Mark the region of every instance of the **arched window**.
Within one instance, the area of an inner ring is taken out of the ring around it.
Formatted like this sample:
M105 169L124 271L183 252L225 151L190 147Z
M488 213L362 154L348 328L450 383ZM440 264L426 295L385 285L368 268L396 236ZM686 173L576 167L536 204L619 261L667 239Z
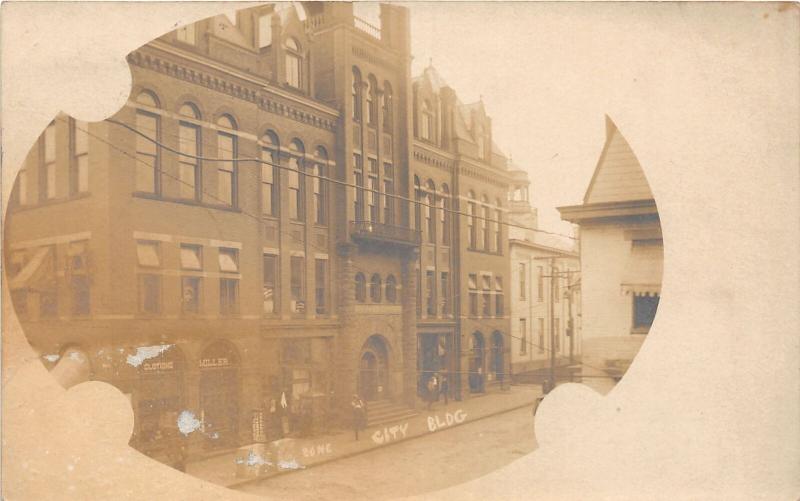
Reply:
M494 250L499 253L501 253L503 248L502 241L502 219L501 201L497 198L496 203L494 227Z
M467 217L469 240L469 249L477 249L477 230L476 225L477 209L474 192L469 191L468 195L469 201L467 207L468 219Z
M489 229L490 211L488 198L484 195L482 198L481 217L481 221L480 225L481 231L481 242L484 251L491 251L491 235Z
M394 225L394 210L395 206L394 189L394 172L393 165L388 162L384 162L383 180L384 204L383 222L388 225Z
M360 272L355 275L355 298L357 302L364 303L366 300L366 281L365 277L363 273Z
M202 155L201 138L201 128L199 124L185 120L179 120L179 127L179 165L179 190L181 198L198 200L201 198L200 175L201 171L199 159L195 158ZM188 102L183 104L179 110L180 115L189 119L200 120L200 112L194 104Z
M429 101L424 99L422 106L420 129L420 134L422 139L428 140L432 140L433 128L433 110Z
M394 275L390 275L387 276L385 284L385 294L387 302L391 303L395 303L397 300L397 284Z
M384 84L384 88L382 100L383 128L384 132L392 133L393 112L392 114L393 106L393 99L392 88L389 82L385 80Z
M312 181L313 187L313 210L316 224L324 225L327 221L327 181L323 180L327 173L328 154L324 147L320 146L315 150L315 176Z
M414 213L415 229L420 232L422 223L421 216L421 207L420 203L422 198L422 190L420 182L419 177L415 175L414 178L414 192L415 196Z
M442 244L446 245L450 245L450 235L451 231L450 224L451 217L450 208L450 194L448 184L442 184L439 202L439 204L441 211L440 217L441 224Z
M218 202L224 205L234 207L237 205L237 165L235 160L238 155L238 145L237 136L231 132L220 130L217 134L217 157L225 161L217 161L218 183ZM217 121L217 125L224 129L235 131L237 128L235 120L231 116L226 114L221 116Z
M376 273L371 276L370 282L369 289L370 298L372 302L377 303L381 301L382 297L382 283L381 278L379 274Z
M160 115L142 108L138 108L136 112L136 130L148 137L146 138L136 133L136 191L154 194L160 193L160 159L159 150L153 141L160 141ZM158 100L154 94L149 91L143 91L136 98L137 104L152 108L160 108Z
M303 172L303 158L305 151L303 143L299 139L295 139L290 143L289 150L291 155L289 160L288 181L288 187L290 194L290 219L298 221L304 220L305 216L305 176Z
M276 133L270 130L265 133L261 139L261 160L266 163L261 163L261 187L262 213L269 216L278 216L280 205L280 187L279 183L280 175L280 156L279 152L280 148L279 139Z
M285 44L285 62L286 80L287 84L295 88L302 89L302 57L301 48L296 39L291 37L286 39Z
M436 243L436 232L435 223L436 219L435 214L436 209L435 194L435 185L432 180L429 179L426 183L425 205L426 204L425 210L426 218L425 216L426 232L427 238L429 243Z
M368 115L367 120L368 124L374 126L377 122L377 95L378 89L377 82L374 76L370 75L368 78L368 86L367 101Z
M355 67L353 67L352 102L353 116L353 120L358 122L362 120L362 79L360 71Z

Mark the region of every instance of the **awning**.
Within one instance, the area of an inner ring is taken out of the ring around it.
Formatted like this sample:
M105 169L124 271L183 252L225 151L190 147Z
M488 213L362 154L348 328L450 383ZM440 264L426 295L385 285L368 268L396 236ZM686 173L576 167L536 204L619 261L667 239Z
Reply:
M9 288L12 290L24 289L33 287L47 267L45 264L51 256L51 247L42 247L37 249L25 265L9 282Z
M631 253L625 268L621 285L622 293L638 296L660 295L663 271L663 246L655 244L649 245L632 245Z

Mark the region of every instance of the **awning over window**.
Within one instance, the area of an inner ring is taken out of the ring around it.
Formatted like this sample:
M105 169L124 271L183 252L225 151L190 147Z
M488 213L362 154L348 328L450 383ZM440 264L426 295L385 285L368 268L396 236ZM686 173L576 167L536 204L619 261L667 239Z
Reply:
M137 253L138 265L146 267L160 267L160 259L158 251L158 244L147 242L139 242L137 245Z
M660 295L663 271L663 245L637 245L633 244L621 284L621 289L624 294L641 295Z
M50 268L52 256L50 246L37 249L25 265L9 282L9 289L14 290L33 288L40 284L45 277L46 271Z

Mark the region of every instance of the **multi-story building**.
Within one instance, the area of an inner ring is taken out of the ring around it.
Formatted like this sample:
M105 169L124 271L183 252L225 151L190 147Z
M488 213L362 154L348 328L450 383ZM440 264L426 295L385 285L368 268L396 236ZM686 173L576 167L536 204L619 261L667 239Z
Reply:
M562 218L580 225L582 310L583 316L583 373L586 382L600 391L607 391L622 377L641 346L654 320L660 297L663 262L663 243L658 212L652 193L642 168L632 149L610 118L606 117L606 141L581 205L559 208Z
M560 237L537 231L538 225L536 209L531 207L529 196L529 181L526 171L513 170L514 181L509 195L510 219L516 226L509 228L509 242L511 265L511 298L510 303L512 348L511 357L511 370L517 380L540 382L549 375L549 367L553 361L558 368L557 377L567 377L565 369L579 361L581 356L580 301L580 260L574 244Z
M352 3L310 3L280 8L264 5L199 21L162 36L129 54L134 86L128 104L107 121L88 124L60 115L47 129L28 156L18 178L6 226L9 286L30 342L59 373L111 382L130 396L136 417L134 444L144 450L156 446L165 422L188 408L203 425L202 434L191 434L191 450L220 448L281 435L342 412L353 393L409 411L431 371L450 372L455 397L481 391L508 371L508 321L504 310L503 281L508 277L508 246L501 225L507 188L505 158L491 142L491 123L480 103L464 107L449 88L423 86L430 74L412 82L408 10L382 3L378 27L354 15Z

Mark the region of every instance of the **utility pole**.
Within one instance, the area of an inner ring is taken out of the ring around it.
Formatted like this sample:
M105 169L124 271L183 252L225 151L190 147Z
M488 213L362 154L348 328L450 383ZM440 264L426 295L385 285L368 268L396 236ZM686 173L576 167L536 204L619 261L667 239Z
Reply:
M555 271L555 257L550 257L550 306L549 310L550 322L550 365L549 374L548 391L554 389L555 385L555 331L554 324L555 312L554 308L556 288L555 286L557 278Z

